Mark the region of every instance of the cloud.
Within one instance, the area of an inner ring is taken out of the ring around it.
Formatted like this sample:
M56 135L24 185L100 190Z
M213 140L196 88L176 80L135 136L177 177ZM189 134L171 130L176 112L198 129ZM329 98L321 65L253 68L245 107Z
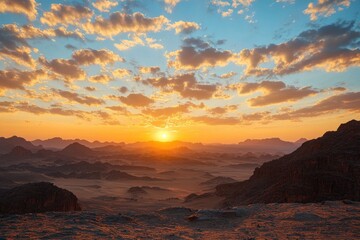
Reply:
M131 75L131 71L127 69L118 68L118 69L113 70L112 72L113 76L119 78L123 78Z
M33 84L47 77L47 75L45 71L40 69L39 70L31 71L22 71L15 69L11 70L0 70L0 90L3 89L18 89L25 90L25 86L31 84Z
M227 113L231 111L236 111L238 107L237 105L227 105L229 106L220 107L216 107L208 109L208 112L214 115L222 115Z
M179 93L182 97L187 98L201 100L206 99L210 99L214 94L217 90L217 85L206 84L202 84L198 83L193 72L188 74L184 74L176 75L172 77L166 77L152 78L146 79L142 81L145 85L149 85L160 88L165 92L174 92Z
M169 13L172 13L173 8L181 1L179 0L164 0L165 6L165 11Z
M39 59L39 63L40 63L48 69L52 71L52 72L61 76L65 78L65 80L81 80L85 78L86 77L86 73L78 66L77 62L73 60L61 59L54 59L50 61L46 60L46 58L44 57L40 57Z
M107 83L113 79L110 76L102 74L98 75L92 76L88 79L92 82L96 82Z
M318 0L317 4L312 3L314 2L309 3L307 9L304 10L304 13L310 15L310 19L313 21L317 20L319 16L323 16L327 17L333 15L336 11L337 10L341 11L344 7L349 7L351 3L351 0Z
M178 21L174 23L169 25L169 29L175 29L175 33L177 34L181 33L185 34L189 34L195 31L200 29L200 27L197 23L193 22L190 22Z
M134 107L142 107L147 106L155 102L153 100L142 94L138 93L137 94L133 93L134 94L129 94L128 96L124 97L123 96L119 97L119 100L125 104Z
M93 12L87 7L86 7L79 5L74 6L58 4L51 4L51 8L49 12L44 12L43 17L40 18L40 22L47 25L51 26L62 25L66 25L70 24L75 25L79 23L81 21L85 19L89 19L93 16Z
M142 33L136 33L132 34L129 34L130 40L123 40L118 44L114 44L115 47L121 51L124 51L134 47L138 45L144 46L148 46L149 48L158 49L162 49L163 47L164 46L158 43L157 43L155 39L147 37L146 34Z
M119 92L124 94L124 93L128 92L128 88L123 86L124 87L120 87L118 90Z
M27 47L23 46L21 47L19 47L12 50L6 48L0 49L0 59L2 59L5 57L9 58L19 65L27 66L28 67L33 68L36 66L36 62L35 61L31 56L31 49Z
M105 19L99 15L94 22L89 22L84 25L85 31L92 34L98 34L104 36L111 37L117 35L121 33L136 33L157 32L161 30L165 24L166 24L170 21L166 17L162 16L151 18L146 17L141 13L137 12L132 14L123 13L119 12L115 12L110 14L108 19Z
M139 72L142 74L156 74L160 72L160 67L156 66L153 66L149 67L139 67Z
M35 0L4 0L0 1L0 13L10 12L11 13L23 14L26 15L29 20L35 20L36 18L37 12L36 8L37 4Z
M103 66L108 64L112 64L118 61L122 62L125 60L113 52L109 50L105 49L96 50L92 49L82 49L76 51L72 54L72 58L80 65L90 65L97 64Z
M205 67L224 66L228 64L232 59L233 55L231 51L224 51L216 49L212 47L207 43L199 39L190 38L192 39L184 40L184 44L181 49L167 54L168 62L168 66L177 69L197 69Z
M186 103L175 106L159 108L147 108L142 111L143 114L158 118L165 117L170 117L176 115L188 113L193 109L203 108L204 106L203 104L197 105L193 103L190 102L186 102Z
M352 66L360 66L360 50L353 46L357 46L360 38L360 32L354 29L354 22L342 22L334 24L327 25L318 29L308 30L301 33L295 38L287 42L279 44L271 44L267 46L250 49L245 49L240 52L237 64L246 65L245 76L253 75L257 76L272 75L284 75L293 73L313 70L315 68L322 68L329 72L341 72ZM272 63L276 66L272 68L259 67L264 63Z
M213 6L217 8L217 12L223 17L227 17L231 16L233 12L237 12L239 15L244 13L244 11L248 11L250 6L256 0L231 0L233 1L225 0L211 0L210 3ZM254 16L246 15L244 20L250 21L248 20L253 21L253 19L246 19L248 17L252 18Z
M237 75L237 73L230 71L232 72L225 73L220 75L214 74L212 74L212 76L222 79L228 79L233 77Z
M240 118L234 117L217 117L201 116L197 116L195 117L191 117L191 120L195 122L199 122L202 123L209 125L236 125L240 123Z
M98 0L93 3L92 2L93 7L94 7L100 11L103 12L109 12L109 10L113 7L117 6L118 4L118 2L116 2L108 0Z
M292 120L301 118L312 117L332 113L338 111L345 111L345 110L356 113L360 113L360 92L348 92L345 93L329 97L318 102L312 106L302 108L284 113L276 114L271 117L274 120L285 120L289 119Z
M95 98L93 97L86 96L82 96L77 93L66 91L58 89L51 89L53 93L55 93L60 96L70 101L75 102L82 104L89 105L101 105L105 103L104 100Z
M86 90L91 92L96 91L96 88L94 87L88 86L84 88Z
M239 94L247 94L252 93L256 91L260 91L264 92L264 95L259 96L252 98L248 100L250 106L256 106L256 107L287 102L293 102L314 94L319 92L309 87L298 88L291 86L286 86L284 82L278 81L264 81L259 83L246 83L240 84L238 90Z

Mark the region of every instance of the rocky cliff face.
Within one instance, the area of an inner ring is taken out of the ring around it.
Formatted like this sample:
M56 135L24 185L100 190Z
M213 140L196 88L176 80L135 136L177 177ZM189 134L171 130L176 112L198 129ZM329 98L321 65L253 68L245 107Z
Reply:
M360 200L360 121L353 120L340 126L337 131L325 133L322 137L306 142L294 152L281 158L265 163L259 168L256 169L250 179L243 182L220 185L216 187L216 194L225 197L224 206L254 203L287 202L316 202L326 200L334 200L343 199Z
M45 182L40 182L38 183L32 183L26 184L4 191L0 192L0 214L12 214L35 213L45 212L52 211L59 211L63 212L68 211L77 211L81 210L77 197L74 194L67 190L59 188L51 183Z

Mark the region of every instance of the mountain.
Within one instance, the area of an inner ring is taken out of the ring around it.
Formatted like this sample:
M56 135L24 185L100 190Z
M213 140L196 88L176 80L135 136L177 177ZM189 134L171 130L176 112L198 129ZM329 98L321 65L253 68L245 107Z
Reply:
M247 151L256 152L278 153L277 152L289 153L293 151L303 143L304 139L302 138L295 142L292 142L284 141L279 138L267 138L265 139L248 139L242 142L238 142L238 147Z
M332 200L347 199L360 201L360 121L353 120L345 124L341 124L337 131L330 132L326 132L322 137L302 143L302 146L292 153L278 159L263 164L260 168L256 168L253 175L246 181L235 183L219 185L216 188L216 195L226 198L225 199L222 206L229 206L256 203L287 202L317 202L325 200Z
M40 145L45 148L48 149L62 149L71 144L76 142L87 147L92 148L97 148L104 147L110 145L117 146L121 146L125 144L123 143L109 142L101 142L97 141L91 142L86 140L80 139L63 139L59 137L43 140L38 139L31 142L35 145Z
M87 147L79 143L75 142L67 146L62 150L58 153L60 153L64 155L77 157L88 156L92 155L94 152L94 151Z
M0 138L0 154L4 154L8 153L14 149L14 147L19 146L20 146L31 151L36 151L42 149L42 147L33 145L31 142L27 141L23 138L15 136L7 138L1 137Z
M59 188L51 183L45 182L41 182L37 183L30 183L26 184L7 190L0 192L0 213L12 214L35 213L53 211L77 211L81 210L80 206L79 206L77 197L74 194L67 190Z

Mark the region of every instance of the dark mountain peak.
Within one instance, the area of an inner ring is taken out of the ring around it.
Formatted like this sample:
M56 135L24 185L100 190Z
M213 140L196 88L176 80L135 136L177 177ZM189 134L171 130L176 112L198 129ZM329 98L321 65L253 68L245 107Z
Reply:
M343 132L343 133L347 132L355 134L359 134L360 130L360 121L354 120L352 120L346 123L342 124L341 124L337 130L339 132Z
M62 150L61 149L61 153L67 154L70 155L87 155L93 153L93 151L89 148L77 142L75 142L70 144Z
M224 205L232 205L256 203L285 202L317 202L325 200L335 200L348 199L360 201L360 121L353 120L340 126L337 131L327 132L322 137L312 140L306 142L294 152L278 159L263 164L260 168L256 168L253 175L246 181L230 184L219 185L216 189L217 194L226 198Z

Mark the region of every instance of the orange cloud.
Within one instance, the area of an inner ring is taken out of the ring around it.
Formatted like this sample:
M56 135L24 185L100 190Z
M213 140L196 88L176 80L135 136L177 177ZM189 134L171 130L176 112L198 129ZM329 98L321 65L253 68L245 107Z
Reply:
M122 96L118 99L123 103L133 107L142 107L150 105L151 104L155 101L142 94L138 93L139 94L129 94L129 95L125 97Z
M327 71L339 72L343 71L352 66L360 66L360 50L351 46L360 40L360 32L354 29L354 22L343 22L324 26L316 30L304 31L295 38L287 42L279 44L273 44L263 47L258 47L250 50L246 49L241 51L236 62L239 64L246 65L245 75L253 75L257 76L272 75L284 75L299 72L312 70L315 68L321 68ZM258 66L262 63L267 63L272 61L276 66L273 68L262 68Z
M236 125L240 123L240 118L234 117L216 117L202 116L198 116L196 117L191 117L191 120L195 122L198 122L203 123L209 125Z
M171 77L150 78L142 81L145 84L160 88L164 90L164 92L175 92L179 93L182 97L187 98L191 98L199 100L206 99L210 99L214 94L218 90L217 85L207 84L202 84L198 83L193 73L189 74L176 75Z
M190 22L178 21L174 23L169 25L169 29L175 29L175 33L178 34L180 33L189 34L199 29L200 29L200 27L197 23L193 22Z
M74 25L80 22L81 20L86 19L90 19L93 15L93 13L89 8L79 5L74 6L58 4L51 4L51 7L50 12L44 12L43 17L40 18L40 22L47 25L51 26L55 26L59 24L61 25L65 25L72 24Z
M86 73L78 66L77 62L73 60L59 59L54 59L50 61L47 61L45 57L39 57L39 62L54 73L59 75L67 80L81 80L85 78L86 77Z
M35 0L4 0L0 1L0 13L8 12L26 15L29 20L35 20L36 18L37 12L36 8L37 4Z
M264 81L259 83L246 83L240 84L238 90L239 94L246 94L254 92L259 90L264 92L264 95L255 97L248 100L250 106L264 106L268 105L281 103L286 102L293 102L311 95L318 93L319 92L309 87L297 88L291 86L286 86L284 82L278 81Z
M197 69L205 67L222 66L226 65L233 60L233 53L230 51L224 51L216 49L212 47L207 43L199 39L191 38L184 40L184 46L179 50L171 52L166 55L168 59L168 66L177 69Z
M92 2L93 7L94 7L100 11L103 12L109 12L109 10L113 7L117 6L118 4L118 2L116 2L108 0L98 0L93 3Z
M125 60L113 52L109 50L105 49L98 50L90 49L82 49L76 51L72 54L72 58L80 65L89 65L96 64L104 66L104 65L108 64L112 64L118 61L122 62Z
M25 90L25 85L33 84L47 77L47 75L45 71L40 69L39 70L31 71L22 71L15 69L11 70L0 70L0 90L3 89L18 89Z
M82 96L77 93L66 91L58 89L51 89L53 93L54 93L70 101L75 102L82 104L89 105L101 105L105 103L104 100L95 98L93 97L86 96Z
M169 13L172 13L173 8L181 1L179 0L164 0L165 6L165 11Z
M170 21L167 18L161 15L161 16L150 18L145 17L142 13L137 12L132 14L123 13L119 12L115 12L110 14L109 18L105 19L100 16L96 18L94 22L89 22L84 25L85 31L92 34L98 34L104 36L110 37L126 32L135 33L156 32L160 31L164 25Z
M304 13L310 15L310 20L314 21L318 19L318 15L321 15L326 17L330 16L336 12L336 7L340 10L344 7L349 7L352 1L348 0L318 0L317 4L312 3L309 3L307 9L304 10Z
M139 67L139 72L143 74L155 74L159 72L160 72L160 67L156 66L151 66L153 67Z
M127 69L124 69L120 68L118 69L114 69L116 70L112 71L113 76L119 78L123 78L127 76L130 76L131 75L131 71Z
M92 76L88 79L92 82L96 82L107 83L113 79L110 76L102 74L98 75Z

